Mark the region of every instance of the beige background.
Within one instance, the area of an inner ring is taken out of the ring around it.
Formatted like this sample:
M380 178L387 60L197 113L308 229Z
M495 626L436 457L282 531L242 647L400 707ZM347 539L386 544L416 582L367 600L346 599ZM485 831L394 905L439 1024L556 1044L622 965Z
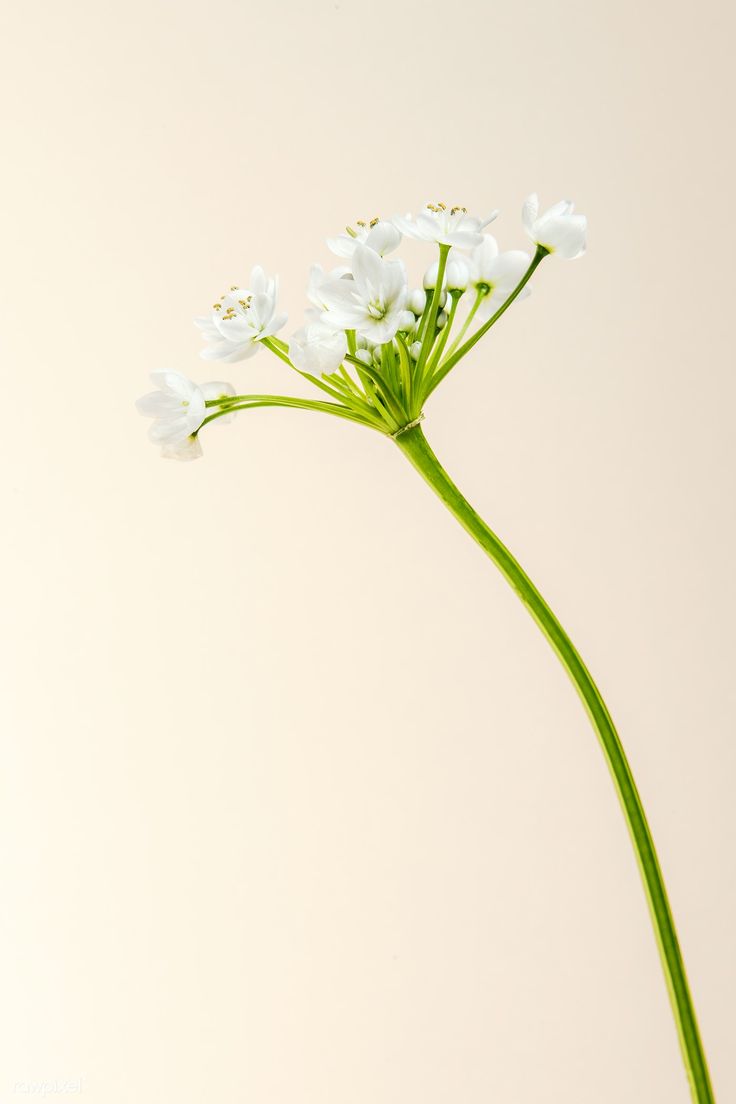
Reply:
M666 871L720 1100L736 1099L734 784L733 248L731 135L733 26L724 3L378 3L43 2L4 9L3 315L4 657L1 1101L44 1081L100 1104L225 1101L247 1104L686 1104L687 1092L642 890L610 781L582 710L555 659L512 594L388 442L348 425L293 412L255 412L205 440L206 460L190 466L160 462L132 405L152 369L168 366L208 378L191 318L259 261L280 273L294 327L300 322L308 263L330 259L321 240L356 218L414 208L430 196L504 214L495 227L503 247L521 246L520 201L535 187L546 204L569 194L590 217L590 252L582 262L546 262L534 290L430 404L426 431L451 473L530 569L599 677L633 760ZM225 370L241 388L293 388L287 372L266 356Z

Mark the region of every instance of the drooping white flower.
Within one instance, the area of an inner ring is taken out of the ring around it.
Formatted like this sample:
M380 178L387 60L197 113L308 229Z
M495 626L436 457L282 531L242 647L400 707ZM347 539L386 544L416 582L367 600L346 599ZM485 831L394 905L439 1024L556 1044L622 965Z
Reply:
M257 266L252 270L249 289L234 286L214 304L212 316L196 318L195 323L200 329L207 346L201 353L202 358L209 360L222 360L229 363L252 357L258 350L260 341L277 333L287 320L286 314L277 314L278 277L268 278L263 269Z
M484 235L482 241L466 259L469 271L468 288L484 292L484 297L478 312L480 319L495 312L509 296L518 284L531 263L529 255L523 251L513 250L500 253L495 238L491 235ZM531 293L528 284L518 296L523 299Z
M327 244L331 251L338 256L345 258L351 258L358 244L364 244L382 256L395 250L401 242L401 234L391 222L375 219L368 224L359 220L357 231L347 227L347 232L336 237L327 239Z
M394 337L399 327L408 294L406 273L402 261L386 261L368 246L357 244L352 257L352 279L339 279L324 287L322 292L329 309L324 317L331 326L341 330L354 330L376 344L386 343Z
M321 311L327 310L328 308L323 296L323 289L334 281L342 278L350 274L350 269L346 266L339 266L326 273L320 264L313 264L310 269L307 291L307 296L310 302Z
M202 454L195 436L207 415L206 401L233 396L237 393L230 383L216 381L199 385L177 372L158 371L151 374L151 379L158 389L145 395L137 401L136 406L141 414L154 419L149 431L149 439L162 446L162 455L170 458L193 459Z
M540 216L538 196L535 192L527 198L522 209L522 219L525 230L532 241L544 247L550 252L557 252L566 259L573 259L585 253L586 243L587 220L585 216L574 214L574 204L567 200L560 201Z
M492 212L490 216L484 220L468 215L467 210L461 207L454 207L448 210L444 203L427 203L415 218L410 214L403 216L394 216L392 222L406 237L455 246L459 248L471 248L480 242L482 229L495 219L499 211Z
M325 323L323 315L318 311L309 311L306 324L293 335L289 343L289 356L292 362L299 370L315 374L334 372L341 364L347 352L346 334Z

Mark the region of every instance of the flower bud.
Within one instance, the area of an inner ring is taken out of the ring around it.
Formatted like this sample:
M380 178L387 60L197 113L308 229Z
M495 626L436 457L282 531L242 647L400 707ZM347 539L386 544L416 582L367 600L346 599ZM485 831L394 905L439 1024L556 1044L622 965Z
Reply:
M443 329L447 323L448 319L448 314L444 311L440 311L437 317L436 323L438 330Z
M426 271L424 275L423 282L424 289L428 291L435 289L439 272L439 261L435 261Z
M421 343L417 341L412 344L409 349L409 353L413 360L418 360L421 350Z
M424 277L424 287L426 291L433 291L436 286L439 269L439 261L432 264L426 271ZM447 297L447 293L444 289L447 285L447 269L443 282L443 289L440 294L439 302L441 307L444 307Z
M426 302L426 297L425 292L421 289L414 289L410 294L407 305L414 315L421 316L424 310Z
M370 366L372 363L372 355L366 348L361 348L357 350L355 355L357 360L366 365L366 366Z
M447 287L450 292L454 291L458 291L462 292L466 290L469 278L469 270L466 262L462 259L454 259L448 262L446 273L446 279Z
M416 323L415 315L409 310L405 310L400 313L399 320L398 330L404 332L409 332L414 330Z

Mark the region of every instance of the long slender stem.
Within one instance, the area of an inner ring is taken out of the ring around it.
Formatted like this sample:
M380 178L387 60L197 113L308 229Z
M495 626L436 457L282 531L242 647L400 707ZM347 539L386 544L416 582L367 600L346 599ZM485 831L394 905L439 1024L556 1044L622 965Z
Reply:
M199 426L198 433L207 425L220 418L243 410L264 407L281 407L322 412L353 421L371 428L378 428L347 407L336 404L314 400L305 400L288 397L267 395L263 396L255 395L253 396L238 396L231 402L225 404L208 415Z
M421 347L416 367L417 389L421 390L421 383L425 365L435 338L436 321L443 289L444 278L450 246L445 244L439 244L439 253L438 270L431 299L422 320L424 328L421 339Z
M621 742L599 690L572 642L539 592L509 551L464 498L442 467L418 425L398 436L395 442L424 479L499 569L524 603L560 659L583 702L598 737L615 785L629 830L646 892L678 1032L693 1101L697 1104L714 1104L714 1095L673 918L652 837L638 792Z
M488 293L487 291L478 291L474 301L470 309L458 334L447 351L448 359L460 345L476 314L482 301Z
M443 355L455 318L460 298L462 293L458 291L450 291L451 304L449 312L447 316L445 325L431 354L427 364L427 374L430 379L437 367Z

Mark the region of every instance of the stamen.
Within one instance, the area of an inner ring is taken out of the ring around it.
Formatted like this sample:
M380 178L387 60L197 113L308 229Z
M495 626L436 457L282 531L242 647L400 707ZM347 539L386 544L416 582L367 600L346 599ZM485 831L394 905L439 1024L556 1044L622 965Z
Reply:
M380 220L380 217L376 217L371 220L369 224L370 228L372 228L376 226Z

